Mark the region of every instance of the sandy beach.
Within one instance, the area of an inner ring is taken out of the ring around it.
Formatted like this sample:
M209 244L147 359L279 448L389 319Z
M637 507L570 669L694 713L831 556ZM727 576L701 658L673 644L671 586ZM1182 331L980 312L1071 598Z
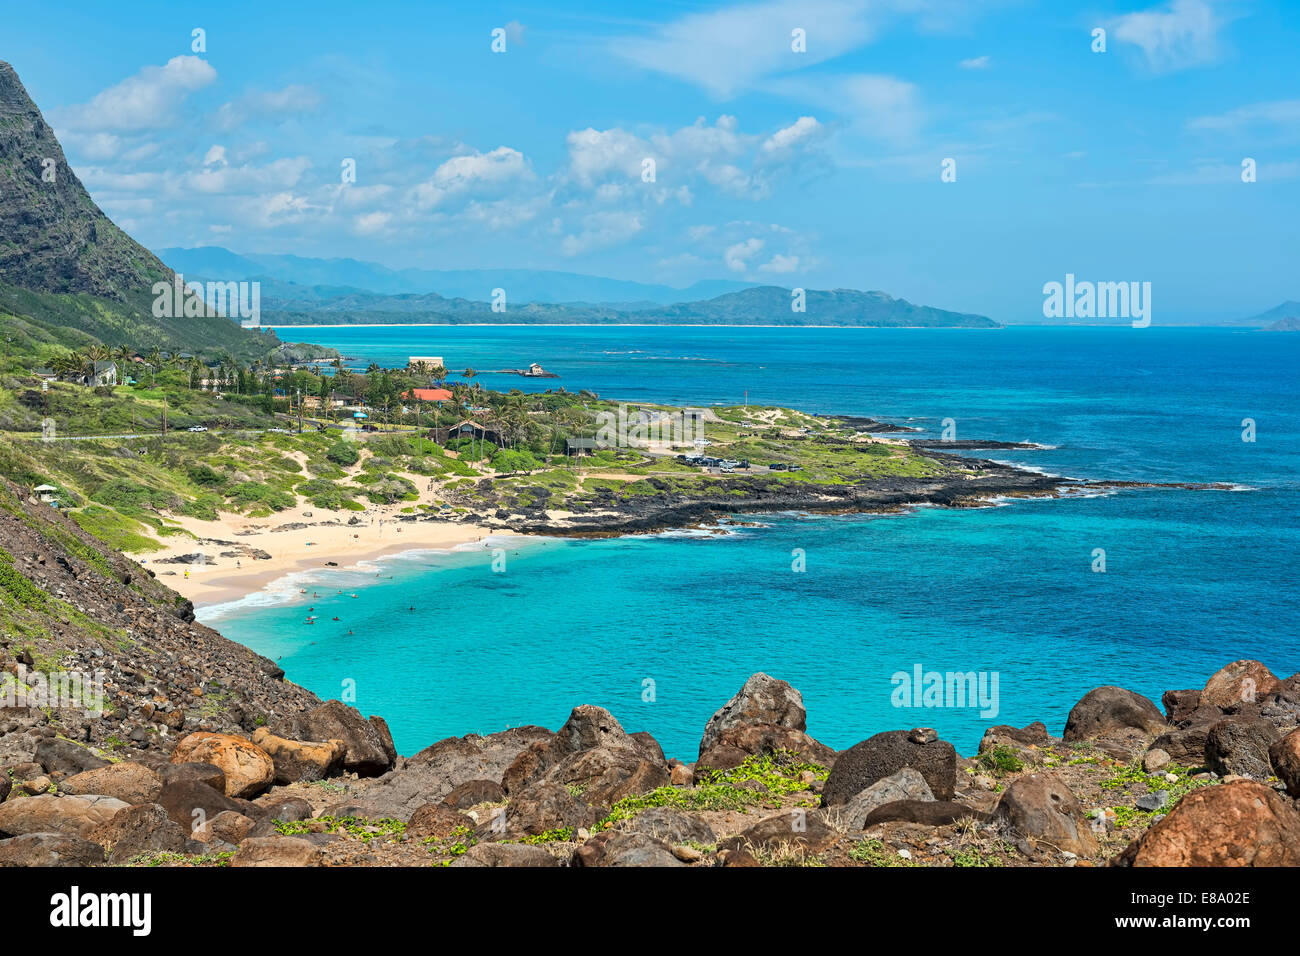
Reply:
M225 513L216 522L177 516L168 521L189 533L164 537L165 548L142 557L142 564L156 574L160 580L194 602L196 607L232 601L261 589L293 572L331 567L350 568L365 561L409 550L447 550L488 538L499 539L511 536L479 525L432 519L398 521L399 508L370 507L364 512L332 512L309 506L286 510L269 517L252 519ZM201 561L190 556L203 554Z

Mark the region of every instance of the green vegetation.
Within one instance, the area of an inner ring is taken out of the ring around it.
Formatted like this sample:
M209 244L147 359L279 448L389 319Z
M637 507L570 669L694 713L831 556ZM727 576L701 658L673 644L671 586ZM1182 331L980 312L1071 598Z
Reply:
M343 833L353 838L366 842L377 839L390 840L400 840L406 833L406 823L392 818L383 818L374 820L350 816L340 817L323 816L303 821L274 821L275 829L282 835L291 835L318 832Z
M849 851L850 858L867 866L874 867L906 867L915 866L913 862L900 856L886 846L878 839L864 839L856 843Z
M818 779L824 780L829 772L824 767L804 762L795 754L782 752L774 754L748 757L739 767L726 771L703 771L693 788L664 786L644 794L627 797L614 805L609 814L596 825L596 830L607 829L652 807L665 807L687 811L740 810L759 804L778 805L775 798L809 788L800 779L801 773L810 772ZM741 786L748 782L758 783L758 787Z
M1024 763L1019 757L1014 749L1005 745L997 745L979 754L976 761L981 767L997 775L1002 775L1019 772L1024 769Z

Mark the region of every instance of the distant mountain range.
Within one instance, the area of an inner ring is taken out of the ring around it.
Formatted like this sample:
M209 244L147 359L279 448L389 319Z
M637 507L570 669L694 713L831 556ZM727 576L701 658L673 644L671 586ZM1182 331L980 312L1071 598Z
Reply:
M683 289L544 270L397 271L352 259L313 259L294 256L240 255L217 246L194 249L162 249L158 254L188 279L261 281L264 322L274 325L370 324L571 324L736 325L995 328L999 324L984 316L925 307L879 292L806 290L800 311L794 308L792 290L774 286L756 286L724 280L705 281ZM506 291L505 311L494 311L489 301L495 288ZM391 291L411 287L420 291Z
M664 306L622 307L601 304L507 303L504 311L494 311L490 303L434 294L385 296L372 293L323 288L296 289L279 284L262 289L264 323L277 326L398 324L661 325L901 327L997 328L999 324L986 317L919 306L878 292L806 290L803 310L794 310L792 290L771 286L754 287L704 300Z
M164 248L156 254L178 272L203 278L276 280L301 286L338 288L388 295L437 293L446 297L482 301L489 299L494 288L507 288L512 301L544 303L597 303L633 306L664 304L707 298L751 287L755 284L728 280L705 280L684 288L556 271L515 269L434 270L416 269L393 270L381 265L349 258L324 259L272 254L238 254L217 246L190 248Z
M1272 309L1252 317L1225 322L1226 325L1249 327L1258 327L1273 331L1287 331L1294 330L1294 323L1300 323L1300 302L1292 301L1286 301Z

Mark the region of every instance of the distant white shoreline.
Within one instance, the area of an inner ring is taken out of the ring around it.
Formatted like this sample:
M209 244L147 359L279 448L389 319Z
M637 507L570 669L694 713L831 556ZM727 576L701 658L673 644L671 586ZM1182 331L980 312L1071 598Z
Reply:
M995 331L1006 326L984 327L942 326L851 326L829 325L725 324L698 324L572 323L376 323L370 324L347 323L343 324L299 325L279 325L263 324L261 328L283 329L372 328L446 328L469 327L546 328L755 328L799 329L920 330Z

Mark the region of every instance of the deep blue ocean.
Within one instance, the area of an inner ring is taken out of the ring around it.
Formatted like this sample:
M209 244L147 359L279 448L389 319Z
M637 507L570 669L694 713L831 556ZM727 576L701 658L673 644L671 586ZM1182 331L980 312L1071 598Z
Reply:
M1233 482L1234 491L1135 490L1072 499L1020 501L978 510L923 509L891 517L754 516L725 535L678 534L596 541L544 540L510 548L506 573L493 573L486 550L411 554L383 560L381 569L312 573L318 624L306 628L299 580L200 615L230 637L280 661L289 678L325 697L338 697L353 680L358 708L387 717L400 751L408 755L441 738L529 723L556 728L577 703L605 705L631 731L650 730L671 755L694 760L705 721L757 670L789 681L804 694L810 734L838 749L883 730L930 725L969 754L988 724L1042 721L1059 734L1070 706L1091 686L1119 683L1157 700L1164 689L1198 686L1231 659L1258 658L1283 677L1300 670L1300 478L1300 334L1154 327L1145 329L1016 327L994 330L439 327L313 329L309 337L362 364L403 365L409 355L442 355L448 368L499 369L539 362L561 379L479 376L491 388L592 390L607 398L697 404L779 404L813 412L866 414L938 433L944 418L956 421L956 437L1038 442L1048 450L976 453L1064 475L1090 478ZM997 674L997 716L967 706L897 707L891 674L928 671ZM1243 418L1255 421L1255 442L1243 441ZM791 570L795 549L804 551L806 571ZM1105 550L1106 572L1093 571L1097 548Z

